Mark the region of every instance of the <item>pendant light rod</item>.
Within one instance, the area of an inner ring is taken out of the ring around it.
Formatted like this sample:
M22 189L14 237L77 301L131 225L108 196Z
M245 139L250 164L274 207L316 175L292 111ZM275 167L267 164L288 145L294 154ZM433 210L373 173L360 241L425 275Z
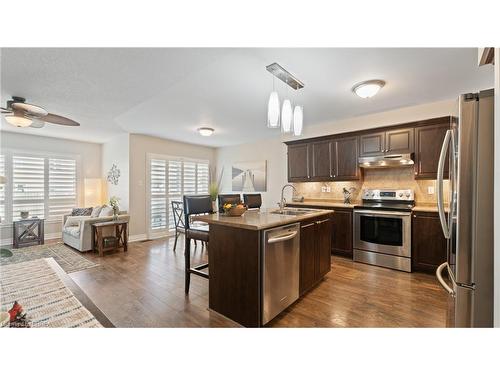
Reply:
M266 69L268 71L274 76L278 78L289 86L296 90L303 88L304 84L285 69L282 66L275 62L267 66Z

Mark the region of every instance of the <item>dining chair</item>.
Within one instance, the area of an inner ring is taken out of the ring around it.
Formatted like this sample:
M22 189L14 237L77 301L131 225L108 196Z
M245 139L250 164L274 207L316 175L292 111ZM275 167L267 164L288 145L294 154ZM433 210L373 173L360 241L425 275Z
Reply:
M244 202L248 209L259 209L262 205L262 198L260 193L258 194L243 194L243 198Z
M241 198L240 194L219 194L218 197L218 202L219 212L223 212L223 207L225 203L237 204L241 202Z
M209 274L201 271L209 267L207 262L193 267L191 267L191 246L190 248L191 239L202 241L208 249L209 233L209 226L191 226L191 216L195 215L208 214L213 213L212 207L212 203L210 195L184 195L183 198L184 207L185 239L185 293L189 294L190 280L191 273L209 279Z

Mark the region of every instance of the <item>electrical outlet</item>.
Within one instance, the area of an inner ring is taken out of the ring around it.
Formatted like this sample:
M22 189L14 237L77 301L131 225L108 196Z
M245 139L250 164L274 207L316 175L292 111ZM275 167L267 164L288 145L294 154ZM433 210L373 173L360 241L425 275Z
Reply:
M428 186L427 189L427 193L431 195L435 193L435 191L434 186Z
M326 192L326 187L324 186L321 187L321 192L324 192L322 193Z
M329 186L326 187L326 192L330 193L331 191L331 187Z

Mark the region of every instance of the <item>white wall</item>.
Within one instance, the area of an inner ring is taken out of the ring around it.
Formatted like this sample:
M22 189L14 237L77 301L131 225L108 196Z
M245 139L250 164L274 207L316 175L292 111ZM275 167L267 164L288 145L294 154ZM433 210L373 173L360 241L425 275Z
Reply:
M148 202L146 202L146 175L147 171L146 160L146 154L151 153L191 158L209 160L211 167L215 163L215 149L211 147L200 146L153 137L142 135L130 134L130 179L129 183L130 189L130 194L129 211L131 216L130 223L130 230L131 240L146 239L148 221L146 215Z
M125 133L114 137L102 145L102 173L104 188L104 195L103 200L109 203L109 198L113 196L120 198L119 210L129 210L129 159L130 153L129 134ZM120 171L120 176L117 186L107 181L106 176L114 163Z
M218 174L223 167L224 171L221 189L225 194L231 192L231 167L234 162L263 160L267 160L267 192L263 193L263 206L268 207L275 206L279 200L282 186L287 183L286 147L283 142L294 138L281 136L267 140L227 147L218 148L216 153ZM456 100L448 100L415 106L338 121L314 126L305 125L303 138L307 138L325 135L385 126L443 116L456 115ZM289 199L292 193L288 191L286 195Z
M500 236L497 234L500 233L500 200L498 199L500 192L500 110L500 48L495 48L495 87L494 85L495 93L495 162L494 193L495 199L494 206L494 226L496 234L494 240L494 323L495 327L500 327Z
M79 204L83 204L83 182L85 178L97 178L101 177L101 144L66 140L56 138L30 135L19 133L15 133L2 131L0 134L0 147L2 150L6 148L23 151L44 154L75 154L79 156L80 164L79 172L82 174L79 177L80 186L78 187L79 193ZM61 222L46 221L45 226L45 230L46 238L53 238L57 235L60 236L61 232ZM0 225L1 244L12 243L12 225Z

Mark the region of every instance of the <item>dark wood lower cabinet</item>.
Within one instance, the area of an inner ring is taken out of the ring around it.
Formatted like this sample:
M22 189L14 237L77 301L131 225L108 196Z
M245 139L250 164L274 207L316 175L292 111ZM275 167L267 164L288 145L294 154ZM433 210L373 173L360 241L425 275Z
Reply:
M302 295L320 281L331 269L331 229L332 223L331 216L328 215L317 218L311 221L305 221L301 223L301 238L300 261L300 275L299 279L300 285L300 294Z
M412 215L412 271L434 272L439 265L446 261L447 255L447 242L443 234L438 214L433 212L414 212Z
M352 244L353 240L353 222L352 209L342 209L334 208L332 231L332 253L336 255L346 256L352 258L353 254Z

